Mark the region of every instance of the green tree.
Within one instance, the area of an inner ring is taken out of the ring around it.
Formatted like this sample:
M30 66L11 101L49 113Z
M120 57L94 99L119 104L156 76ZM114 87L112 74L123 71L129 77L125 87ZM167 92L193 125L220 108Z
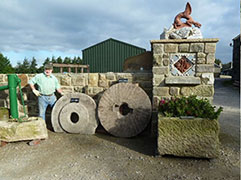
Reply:
M57 63L57 61L53 55L51 61L53 63Z
M46 61L42 64L44 65L48 63L51 63L50 58L48 57L44 60Z
M217 65L222 64L221 60L219 59L215 59L215 62Z
M37 70L37 73L40 73L44 72L44 66L40 66Z
M31 72L30 67L30 63L26 57L25 60L24 58L22 65L19 61L17 64L16 71L18 73L30 73Z
M30 63L30 73L37 73L38 68L37 67L37 60L33 57L31 62Z
M53 64L56 63L57 63L57 58L56 60L54 56L52 56L51 61ZM57 67L53 67L53 72L55 73L59 72L59 68Z
M71 60L71 64L77 64L77 60L76 56Z
M64 60L64 62L62 63L67 64L71 64L71 58L69 57L65 57ZM64 73L65 72L68 72L68 68L63 68Z
M78 55L77 60L77 64L83 64L83 61L82 60Z
M8 58L3 56L2 52L1 54L0 52L0 73L5 73L3 74L9 73L13 73L15 72L14 69L11 64Z
M72 61L70 57L65 57L64 60L64 62L62 63L67 64L71 64L71 60Z
M62 58L59 56L57 59L57 63L62 64L63 62Z
M75 56L72 60L72 64L82 64L82 60L79 56L77 57Z

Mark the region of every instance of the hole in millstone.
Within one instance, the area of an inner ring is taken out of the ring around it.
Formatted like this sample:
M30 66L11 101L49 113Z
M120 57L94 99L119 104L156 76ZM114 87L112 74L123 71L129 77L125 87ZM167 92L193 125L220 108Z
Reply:
M72 111L71 116L70 118L73 123L77 123L79 120L79 115L77 113L73 112Z
M124 115L124 116L128 114L128 113L132 113L133 111L133 110L131 107L130 109L127 103L123 103L120 107L119 110L120 114Z

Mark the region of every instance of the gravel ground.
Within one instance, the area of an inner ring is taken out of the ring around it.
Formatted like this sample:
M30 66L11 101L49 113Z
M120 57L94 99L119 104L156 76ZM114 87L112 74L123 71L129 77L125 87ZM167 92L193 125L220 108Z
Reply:
M148 136L146 132L134 138L117 138L109 135L100 128L95 135L81 135L61 133L54 133L48 130L49 138L34 146L30 146L25 142L8 143L6 146L0 148L0 180L13 180L17 179L26 180L44 180L46 179L57 180L141 180L210 180L220 179L228 180L240 180L240 129L239 90L228 83L229 79L217 79L215 83L215 89L214 104L218 106L224 106L224 111L220 117L221 133L220 131L221 150L219 158L210 160L206 159L183 158L168 156L155 156L155 139Z

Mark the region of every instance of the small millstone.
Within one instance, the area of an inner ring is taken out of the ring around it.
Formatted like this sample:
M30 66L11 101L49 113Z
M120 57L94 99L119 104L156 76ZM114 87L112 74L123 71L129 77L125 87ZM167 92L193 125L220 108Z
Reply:
M54 132L64 132L64 130L69 133L91 134L94 134L98 124L95 113L96 113L96 104L94 100L89 96L85 94L81 93L68 93L60 98L58 100L53 108L51 115L51 121L53 128ZM73 123L71 118L70 118L72 113L76 113L76 123ZM69 101L72 99L73 100L78 100L78 102L73 102Z

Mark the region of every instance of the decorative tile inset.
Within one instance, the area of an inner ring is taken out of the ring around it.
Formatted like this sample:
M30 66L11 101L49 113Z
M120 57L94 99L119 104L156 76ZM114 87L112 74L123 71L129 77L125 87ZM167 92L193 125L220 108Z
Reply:
M195 56L194 54L184 53L186 54L182 53L184 54L180 54L172 55L170 57L170 66L171 74L175 76L194 76L195 72Z
M188 59L187 60L186 56L182 56L181 59L180 59L173 65L182 73L186 72L192 65Z

